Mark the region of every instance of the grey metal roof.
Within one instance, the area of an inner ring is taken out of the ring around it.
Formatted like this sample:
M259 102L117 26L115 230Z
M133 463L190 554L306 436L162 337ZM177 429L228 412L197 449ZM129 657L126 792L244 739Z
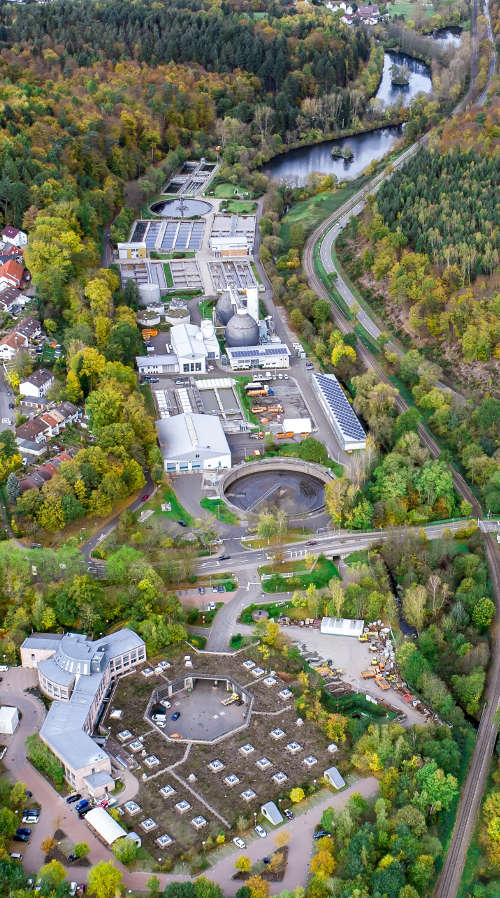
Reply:
M38 664L38 668L46 678L60 686L67 687L74 681L75 675L74 673L64 670L51 658L40 661Z
M87 652L87 658L102 655L103 661L98 669L88 674L80 674L61 668L55 659L63 660L56 655L47 661L40 662L39 667L49 678L62 685L68 685L74 679L75 685L69 701L53 701L39 734L64 762L74 770L107 758L107 754L84 732L84 727L98 689L111 659L122 654L131 649L144 645L143 640L132 630L126 628L92 642L80 634L65 634L62 640L57 641L56 649L59 650L64 639L64 648L63 659L70 657L69 653L73 651L75 664L80 660L82 653ZM27 649L32 646L23 644ZM45 644L37 647L45 648Z
M314 374L314 378L318 389L322 395L324 403L328 406L337 424L343 435L347 438L355 440L366 440L366 435L356 415L348 401L335 375L331 374Z
M191 413L187 413L158 420L156 424L159 442L164 458L177 459L192 457L194 453L198 453L201 458L230 454L230 449L220 421L219 417L214 415L203 415Z
M283 818L277 806L274 801L269 801L261 806L261 811L270 821L273 825L277 825L282 822Z
M90 787L94 787L105 786L111 782L114 782L112 776L108 772L104 771L99 771L93 774L90 774L85 777L85 781Z
M163 366L175 367L178 363L178 358L176 354L172 353L167 354L144 356L146 357L136 356L136 364L138 368L153 365L160 367Z
M257 323L249 313L239 311L228 320L225 332L226 345L230 347L246 347L258 344L259 334L259 328Z
M345 782L342 776L336 767L333 766L324 771L325 778L329 779L332 784L338 789L345 786Z
M35 633L25 639L20 647L28 650L43 649L52 649L56 651L60 641L62 639L62 635L58 634L40 633Z

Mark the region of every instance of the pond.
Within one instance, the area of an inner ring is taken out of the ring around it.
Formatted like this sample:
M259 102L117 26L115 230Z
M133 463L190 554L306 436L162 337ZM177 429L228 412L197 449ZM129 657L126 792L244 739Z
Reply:
M430 69L426 64L414 58L402 53L389 52L384 54L384 62L382 78L375 97L387 107L399 102L406 106L420 93L430 93L432 89L432 83ZM391 69L393 65L404 66L409 69L409 84L405 86L393 86L391 79Z
M340 180L351 180L357 178L371 162L383 158L394 146L403 134L400 126L394 126L380 129L346 138L327 141L311 146L298 148L273 158L263 168L264 174L278 181L285 182L291 186L303 186L311 173L334 174ZM403 53L385 53L382 78L375 98L387 108L400 100L406 107L419 92L429 93L433 88L429 66ZM391 84L391 68L393 64L407 66L409 70L409 86L396 87ZM332 147L350 147L354 154L351 161L332 157Z
M316 145L294 149L285 154L273 158L263 169L264 174L279 181L283 181L292 186L303 186L311 173L318 172L325 174L335 174L339 180L349 180L358 177L372 161L380 159L393 148L402 134L402 129L398 126L375 130L371 132L337 140L326 141ZM341 158L333 158L331 152L334 145L343 148L349 146L354 153L353 159L347 163Z

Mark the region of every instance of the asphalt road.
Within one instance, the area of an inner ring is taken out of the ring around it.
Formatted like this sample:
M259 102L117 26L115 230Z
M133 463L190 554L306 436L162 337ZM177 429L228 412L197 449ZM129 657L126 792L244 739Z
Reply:
M396 533L401 533L401 528L366 532L333 531L318 534L303 540L282 545L256 549L237 549L231 553L229 559L220 561L220 556L200 560L198 564L198 574L209 574L229 569L235 573L241 571L248 576L260 565L266 563L268 553L284 552L285 559L303 556L307 553L333 555L346 555L390 538ZM463 528L464 521L429 525L422 528L409 528L419 532L423 530L430 539L441 537L446 530L454 532ZM221 554L230 554L227 542Z
M4 419L14 420L14 409L9 409L9 403L14 401L12 390L6 381L3 365L0 365L0 422ZM0 431L7 430L14 430L14 426L4 423L0 423Z
M81 545L80 550L89 564L91 561L91 555L94 548L112 532L116 527L123 512L121 511L112 518L98 531L87 541ZM149 471L146 475L146 482L144 486L141 490L141 496L138 498L127 507L127 511L134 512L138 510L143 504L142 496L147 494L149 498L156 492L157 486L152 480Z

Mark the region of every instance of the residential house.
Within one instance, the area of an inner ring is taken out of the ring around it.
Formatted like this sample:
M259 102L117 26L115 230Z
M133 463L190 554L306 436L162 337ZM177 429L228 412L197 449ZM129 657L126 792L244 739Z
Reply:
M50 426L46 423L42 421L41 417L37 417L29 420L16 428L16 440L18 443L20 439L34 442L38 444L42 444L46 442L48 437L50 437Z
M380 14L378 5L363 5L359 6L355 14L361 23L365 24L374 25L378 23Z
M0 286L5 285L9 287L13 287L20 288L25 280L25 269L24 265L12 259L0 265Z
M18 482L22 494L30 489L39 489L57 473L61 464L72 459L78 450L72 447L59 453L55 456L48 460L43 464L38 466Z
M45 396L53 385L55 381L53 373L47 369L42 368L36 370L23 381L19 386L19 391L22 396L31 396L38 398Z
M28 343L27 339L21 335L13 331L12 331L0 340L0 360L5 361L11 361L18 352L23 349L27 349Z
M12 226L8 225L2 230L2 240L5 242L17 247L22 247L27 245L28 241L28 237L25 232Z
M24 302L24 296L21 291L14 287L5 287L5 289L0 292L0 310L11 313L12 308L22 306Z
M38 319L31 317L27 317L20 322L15 328L15 332L26 337L29 342L39 338L42 333L42 329L40 321Z

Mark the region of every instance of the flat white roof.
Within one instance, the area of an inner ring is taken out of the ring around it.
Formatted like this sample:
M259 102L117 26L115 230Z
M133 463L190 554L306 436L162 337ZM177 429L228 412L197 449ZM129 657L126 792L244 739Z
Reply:
M223 455L230 455L230 449L219 417L214 415L203 415L192 413L187 413L158 420L156 425L160 447L165 458L177 459L199 453L201 458Z

